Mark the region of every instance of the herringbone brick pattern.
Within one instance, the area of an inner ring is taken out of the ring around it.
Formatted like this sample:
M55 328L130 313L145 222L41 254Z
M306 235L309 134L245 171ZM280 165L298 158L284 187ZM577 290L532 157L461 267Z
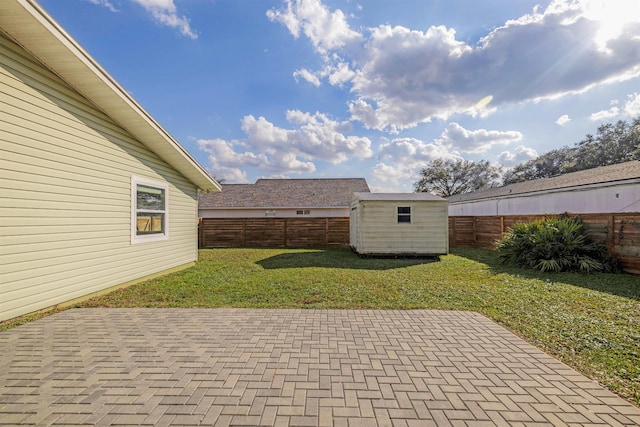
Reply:
M83 309L66 311L0 334L0 425L157 425L286 426L598 426L640 425L640 410L580 374L548 356L477 313L453 311L386 311L207 309Z

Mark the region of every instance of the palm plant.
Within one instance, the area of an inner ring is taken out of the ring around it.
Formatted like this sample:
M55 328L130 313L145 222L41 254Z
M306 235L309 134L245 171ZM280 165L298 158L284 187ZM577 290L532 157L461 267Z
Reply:
M558 218L549 218L529 223L519 223L513 226L496 245L501 263L539 270L544 272L577 271L588 273L599 271L609 271L613 268L609 260L606 246L591 241L580 219L575 217L565 216Z

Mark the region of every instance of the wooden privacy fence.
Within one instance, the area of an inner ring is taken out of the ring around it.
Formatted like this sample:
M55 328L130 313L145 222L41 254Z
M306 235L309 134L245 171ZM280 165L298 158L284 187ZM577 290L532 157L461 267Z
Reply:
M608 247L610 252L618 256L621 261L624 271L633 274L640 274L640 213L595 214L578 214L593 240L605 243ZM529 222L559 215L510 215L506 216L449 216L449 240L451 248L460 247L486 248L493 249L496 240L501 239L507 229L516 223L523 222Z
M201 218L199 225L199 247L266 247L270 246L305 247L349 247L349 218L330 217L312 218Z

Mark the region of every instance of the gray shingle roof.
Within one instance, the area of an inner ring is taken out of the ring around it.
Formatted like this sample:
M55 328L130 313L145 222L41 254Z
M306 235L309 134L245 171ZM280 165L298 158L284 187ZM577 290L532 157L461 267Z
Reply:
M456 195L448 197L449 203L465 202L475 200L495 198L520 194L553 190L627 180L640 178L640 161L630 161L628 162L591 169L565 174L554 177L535 180L507 185L502 187L493 188L465 194Z
M199 209L250 208L308 208L331 207L349 207L353 192L370 192L368 185L364 178L337 178L333 179L260 179L254 184L222 184L222 193L199 194Z

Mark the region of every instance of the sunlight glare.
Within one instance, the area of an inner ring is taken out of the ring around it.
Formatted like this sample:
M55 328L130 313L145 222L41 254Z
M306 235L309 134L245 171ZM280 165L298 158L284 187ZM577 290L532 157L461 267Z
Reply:
M476 103L473 108L477 110L480 110L485 107L493 100L493 96L490 95L483 98Z
M640 22L640 1L636 0L585 0L584 16L589 19L601 23L600 29L595 36L595 40L601 50L607 50L606 45L608 41L614 39L620 35L626 24Z

